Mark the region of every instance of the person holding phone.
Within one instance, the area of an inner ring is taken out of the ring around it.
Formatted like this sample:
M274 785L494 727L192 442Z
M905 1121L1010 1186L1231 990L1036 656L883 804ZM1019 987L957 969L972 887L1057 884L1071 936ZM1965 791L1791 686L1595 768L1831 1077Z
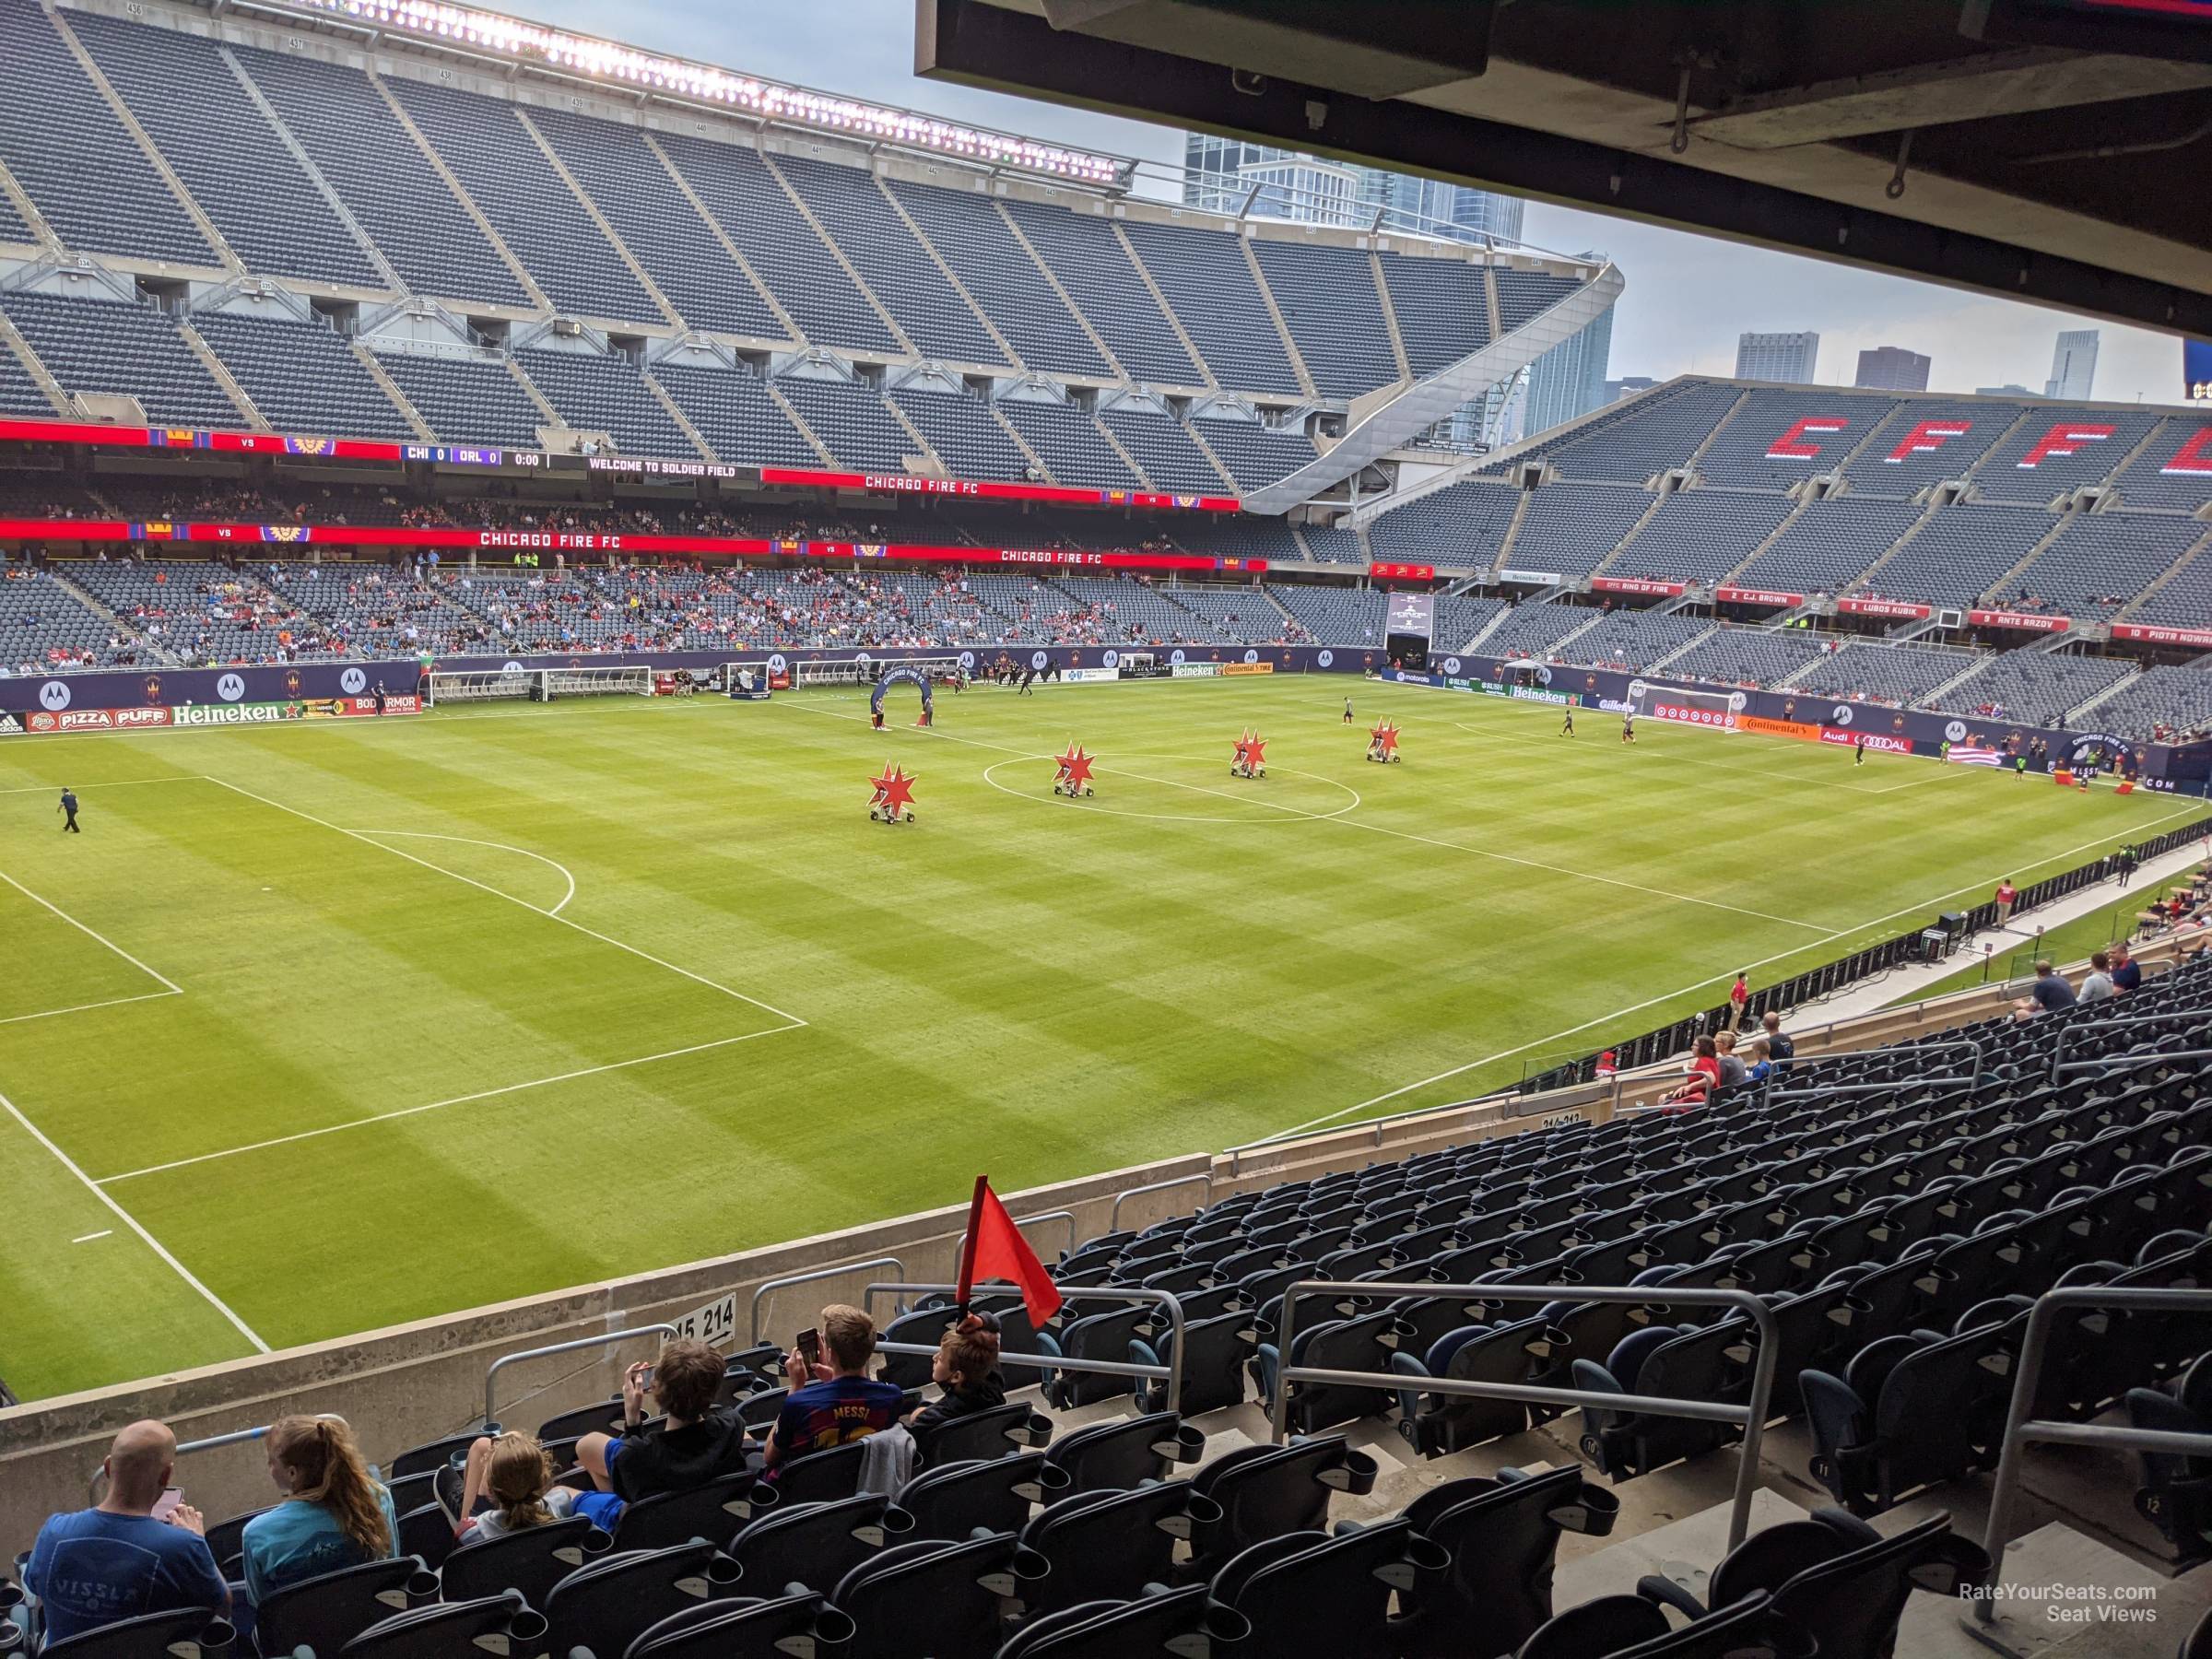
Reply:
M758 1457L735 1407L716 1406L724 1375L724 1357L707 1343L695 1339L677 1339L663 1346L656 1364L641 1360L629 1367L622 1384L624 1415L621 1435L588 1434L579 1439L575 1455L600 1492L615 1494L626 1503L666 1492L691 1490L717 1478L759 1466ZM646 1403L649 1395L658 1404L665 1418L657 1424L647 1422ZM599 1514L593 1514L603 1527L609 1522Z
M784 1362L791 1391L767 1442L764 1460L771 1477L780 1465L793 1458L853 1441L887 1430L898 1421L905 1393L895 1384L872 1379L867 1373L875 1353L876 1335L872 1321L863 1310L841 1303L824 1307L811 1342L796 1343Z
M133 1422L118 1433L103 1464L108 1489L94 1509L50 1516L41 1528L29 1558L24 1582L41 1605L46 1641L59 1641L137 1616L200 1607L213 1616L229 1613L230 1593L204 1538L204 1518L171 1484L177 1445L171 1430L157 1420Z

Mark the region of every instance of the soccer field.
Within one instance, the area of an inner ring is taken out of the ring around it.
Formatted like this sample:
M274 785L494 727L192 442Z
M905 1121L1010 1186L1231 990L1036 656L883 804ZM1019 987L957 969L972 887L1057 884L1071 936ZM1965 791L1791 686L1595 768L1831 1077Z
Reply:
M9 1203L0 1247L0 1374L26 1399L218 1360L958 1202L981 1170L1003 1192L1292 1128L1462 1099L1714 1001L1736 968L1767 981L2199 811L2199 801L2067 792L1990 771L1642 723L1633 749L1594 711L1564 739L1556 709L1318 676L939 693L935 731L912 729L913 694L893 694L893 729L872 732L860 690L780 695L771 704L629 699L466 707L418 719L18 740L0 750L0 1162ZM870 823L866 779L890 758L919 776L914 825ZM1100 758L1095 798L1053 798L1052 755L1076 739ZM1365 763L1366 725L1385 713L1404 725L1404 765ZM1230 779L1230 743L1247 726L1269 738L1265 780ZM61 784L83 797L83 835L59 834Z

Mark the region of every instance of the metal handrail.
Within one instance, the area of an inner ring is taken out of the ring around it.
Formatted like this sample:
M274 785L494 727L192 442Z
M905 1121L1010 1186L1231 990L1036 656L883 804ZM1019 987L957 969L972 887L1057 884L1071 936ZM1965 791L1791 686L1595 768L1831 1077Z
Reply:
M175 1455L180 1456L192 1453L257 1441L265 1437L273 1424L261 1426L180 1443L175 1449ZM100 1500L107 1480L104 1458L102 1465L93 1473L88 1485L88 1502L96 1507ZM349 1428L346 1418L336 1414L318 1413L313 1415L321 1420L335 1422Z
M749 1312L749 1342L757 1344L760 1336L760 1311L763 1300L773 1291L812 1282L845 1277L860 1271L888 1265L903 1277L906 1271L903 1262L896 1256L887 1254L765 1281L755 1290Z
M1965 1038L1944 1038L1923 1042L1908 1039L1893 1045L1830 1052L1795 1058L1790 1064L1793 1068L1800 1065L1809 1067L1833 1060L1872 1054L1884 1054L1895 1058L1906 1053L1954 1053L1963 1048L1975 1055L1970 1085L1978 1089L1986 1062L1986 1047L1981 1041ZM1953 1082L1956 1078L1922 1078L1887 1079L1885 1087L1916 1087L1926 1082ZM1771 1101L1779 1073L1770 1073L1761 1104ZM1802 1086L1810 1089L1825 1087L1807 1078ZM1852 1086L1835 1085L1839 1088Z
M2053 1082L2058 1073L2104 1069L2132 1061L2140 1062L2147 1059L2159 1061L2205 1059L2212 1057L2212 1048L2172 1051L2161 1050L2151 1055L2117 1054L2093 1059L2072 1062L2054 1067Z
M658 1333L665 1341L677 1335L678 1332L672 1324L658 1322L618 1331L577 1338L557 1344L505 1355L494 1360L486 1373L484 1423L488 1431L498 1422L495 1388L497 1374L508 1366L524 1360L588 1348L610 1346L632 1337Z
M1130 1198L1195 1183L1204 1184L1210 1192L1215 1181L1210 1170L1144 1185L1117 1194L1113 1198L1110 1214L1110 1230L1117 1230L1123 1204Z
M1307 1295L1354 1295L1388 1298L1449 1296L1543 1303L1557 1300L1619 1305L1705 1306L1734 1310L1747 1316L1759 1337L1750 1394L1745 1406L1637 1394L1617 1394L1450 1378L1418 1378L1418 1391L1568 1406L1630 1410L1692 1419L1740 1424L1744 1430L1727 1544L1731 1550L1742 1542L1747 1531L1765 1426L1770 1413L1779 1335L1772 1312L1759 1295L1742 1289L1553 1285L1304 1280L1292 1283L1284 1293L1277 1372L1269 1408L1275 1444L1287 1440L1290 1385L1299 1382L1394 1391L1415 1380L1386 1373L1334 1371L1291 1365L1297 1300Z
M2001 1453L1991 1497L1983 1545L1990 1565L1983 1594L1974 1599L1974 1619L1984 1624L1994 1622L1997 1599L1994 1593L2003 1575L2003 1555L2028 1442L2159 1452L2183 1455L2212 1456L2212 1433L2193 1434L2100 1424L2062 1422L2030 1418L2053 1319L2063 1308L2150 1312L2212 1310L2212 1288L2077 1286L2046 1290L2033 1304L2021 1345Z
M1302 1140L1338 1135L1355 1129L1373 1129L1379 1147L1382 1129L1390 1124L1482 1107L1499 1105L1522 1096L1518 1088L1509 1088L1474 1099L1411 1109L1374 1118L1359 1119L1314 1127L1287 1130L1249 1142L1224 1148L1218 1156L1231 1159L1231 1175L1241 1174L1241 1154L1282 1148Z
M2177 1019L2196 1016L2212 1016L2212 1007L2171 1009L2159 1014L2105 1018L2069 1025L2055 1033L2051 1080L2055 1082L2059 1077L2063 1056L2070 1039L2079 1033L2105 1033L2116 1028L2149 1025L2168 1025ZM2109 1059L2077 1064L2076 1070L2089 1065L2109 1064Z
M1067 1223L1068 1234L1067 1250L1072 1252L1077 1241L1077 1220L1074 1211L1067 1209L1058 1209L1013 1218L1017 1230L1041 1222L1050 1220L1064 1220ZM969 1237L968 1230L963 1228L956 1246L956 1260L964 1256Z
M1140 1377L1167 1382L1166 1410L1180 1413L1182 1395L1182 1370L1187 1322L1179 1298L1172 1293L1141 1287L1068 1287L1058 1288L1063 1300L1099 1300L1159 1304L1166 1310L1171 1323L1169 1351L1165 1365L1146 1365L1135 1362L1076 1359L1055 1355L1012 1353L1002 1355L1003 1363L1026 1369L1049 1370L1077 1373ZM873 1298L879 1292L895 1296L958 1293L957 1284L871 1283L864 1292L863 1309L872 1313ZM877 1342L877 1352L932 1356L938 1350L935 1345Z

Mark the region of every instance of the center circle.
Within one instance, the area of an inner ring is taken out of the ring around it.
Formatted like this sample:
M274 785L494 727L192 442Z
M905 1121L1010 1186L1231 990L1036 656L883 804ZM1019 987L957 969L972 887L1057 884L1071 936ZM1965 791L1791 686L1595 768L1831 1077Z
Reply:
M982 771L984 781L1001 792L1049 806L1062 806L1108 815L1151 820L1242 825L1272 821L1291 822L1321 821L1344 816L1362 805L1359 792L1335 780L1296 769L1270 766L1270 772L1324 785L1349 797L1347 803L1329 812L1317 812L1253 796L1253 806L1270 809L1238 815L1138 811L1084 799L1032 794L1000 781L994 774L1007 767L1050 763L1051 757L1022 757L996 762ZM1096 769L1100 780L1119 775L1205 797L1216 795L1234 797L1234 790L1137 774L1116 764L1100 764ZM1227 771L1226 756L1139 754L1117 759L1131 762L1159 760L1200 763Z

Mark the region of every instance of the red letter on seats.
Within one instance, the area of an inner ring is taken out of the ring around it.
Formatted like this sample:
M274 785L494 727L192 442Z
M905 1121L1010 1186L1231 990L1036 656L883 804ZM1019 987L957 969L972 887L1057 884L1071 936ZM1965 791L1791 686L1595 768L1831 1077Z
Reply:
M1831 417L1805 417L1794 422L1773 444L1767 453L1767 458L1814 459L1821 453L1823 445L1804 441L1807 434L1832 435L1845 430L1850 424L1848 418Z
M2053 456L2069 456L2075 454L2082 444L2104 441L2117 429L2109 425L2078 425L2061 423L2052 427L2037 443L2015 465L2023 469L2035 469L2044 459Z
M2212 476L2212 424L2199 429L2160 469L2162 476Z
M1918 422L1906 436L1884 459L1886 464L1900 464L1914 453L1935 452L1950 440L1964 435L1971 430L1973 424L1971 420L1937 420Z

